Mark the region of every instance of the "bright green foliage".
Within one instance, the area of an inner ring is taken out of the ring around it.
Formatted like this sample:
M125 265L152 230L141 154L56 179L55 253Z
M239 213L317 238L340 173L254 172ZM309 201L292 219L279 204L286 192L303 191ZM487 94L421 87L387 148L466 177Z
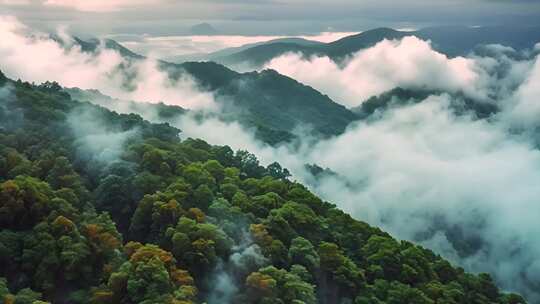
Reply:
M3 79L0 73L0 82L9 83L16 98L4 97L0 104L0 303L41 303L36 301L77 304L100 303L122 304L127 303L205 303L217 290L217 286L229 285L234 292L227 296L231 303L305 303L435 303L516 304L525 302L519 295L502 293L487 274L474 275L466 273L430 251L406 241L398 241L379 229L354 219L328 202L323 201L302 185L288 180L288 171L275 162L264 168L254 155L246 151L233 152L230 147L213 146L199 139L178 139L179 130L164 124L151 124L135 114L121 115L93 105L72 100L56 83L46 83L40 86ZM88 113L99 122L99 128L115 134L133 133L114 160L97 160L95 155L105 151L89 151L81 138L76 138L68 117ZM263 73L262 78L277 77L271 73Z
M246 284L249 289L250 300L255 303L302 303L309 304L318 303L315 295L314 286L303 280L298 274L290 272L270 266L261 269L257 272L251 273L246 280Z
M332 243L322 242L319 246L318 251L320 258L321 269L327 273L329 279L336 282L341 287L339 291L343 294L354 294L362 288L365 282L363 271L358 268L351 259L350 259L342 253L337 245Z
M210 270L217 262L219 257L225 258L229 253L232 245L230 239L223 231L213 224L205 223L198 223L194 220L186 217L181 217L178 222L175 228L169 228L166 232L165 238L170 245L171 251L179 262L194 272L199 271Z
M120 266L119 270L111 275L106 288L94 291L94 302L107 300L113 302L123 302L128 301L136 303L181 303L178 301L184 301L189 304L195 297L197 293L197 289L193 284L193 279L187 272L176 267L176 262L171 254L154 245L143 245L139 243L127 243L126 248L128 254L129 260Z
M313 271L320 267L320 259L318 254L314 247L310 241L302 237L298 237L292 240L289 250L289 256L291 263L296 264L302 265L309 269Z

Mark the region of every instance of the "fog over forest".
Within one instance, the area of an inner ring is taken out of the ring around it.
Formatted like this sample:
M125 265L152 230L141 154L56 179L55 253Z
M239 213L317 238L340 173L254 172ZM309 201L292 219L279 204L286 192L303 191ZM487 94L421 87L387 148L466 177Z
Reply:
M117 50L108 48L103 39L95 52L84 51L66 28L51 34L26 24L17 17L4 16L0 18L0 69L7 77L37 83L54 81L63 87L96 90L117 100L111 103L100 100L87 100L120 113L130 114L129 101L137 101L142 118L157 123L166 122L181 130L180 138L201 138L213 145L228 145L234 150L246 150L257 156L263 166L278 162L292 173L290 179L304 184L317 195L358 219L380 228L401 240L409 240L428 248L472 273L488 272L503 290L521 293L531 303L540 303L540 226L540 132L540 40L535 47L519 50L499 44L488 44L470 51L467 55L451 57L437 50L430 42L414 36L383 40L338 60L322 54L308 55L293 51L280 54L256 69L260 72L270 69L311 87L347 108L357 112L367 100L397 88L426 93L419 101L392 96L387 107L376 109L369 117L352 122L341 135L323 136L313 133L311 125L298 125L292 132L293 140L272 145L258 139L256 129L233 119L223 119L223 99L231 98L207 89L187 72L173 78L159 60L151 57L135 60L124 56ZM77 138L78 154L89 155L98 162L111 163L120 160L129 143L141 136L139 130L112 132L90 111L71 111L67 122ZM231 303L239 288L232 278L241 271L244 254L261 266L269 261L247 235L247 240L234 248L230 258L238 263L217 265L212 278L221 294L209 296L208 303ZM188 113L163 119L154 107L158 103L183 107ZM479 107L494 107L494 113L485 118L468 105L471 101ZM6 99L10 92L8 88L1 88L0 99ZM314 174L314 165L321 170Z

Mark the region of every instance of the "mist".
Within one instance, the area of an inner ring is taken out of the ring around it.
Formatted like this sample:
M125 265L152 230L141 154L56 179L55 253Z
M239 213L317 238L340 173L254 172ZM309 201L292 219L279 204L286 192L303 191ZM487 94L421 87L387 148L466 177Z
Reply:
M11 85L7 84L0 84L0 130L5 129L9 130L18 128L22 125L24 118L24 114L20 111L15 111L7 107L7 104L10 99L16 98L13 93Z
M392 107L371 120L352 123L344 134L327 139L318 139L299 132L297 142L273 147L258 141L252 131L235 122L224 122L214 116L201 121L186 114L171 122L183 131L183 137L204 138L212 144L228 145L235 149L246 149L258 156L264 166L277 161L293 173L293 178L310 186L314 192L359 219L381 227L399 239L414 240L473 272L489 272L504 289L520 292L532 302L540 302L540 244L536 237L540 232L538 217L540 213L540 153L536 140L536 128L539 124L540 60L535 49L523 57L504 47L490 46L492 54L472 54L466 57L449 58L433 50L429 43L412 37L396 41L385 41L354 55L343 65L338 65L324 57L305 60L292 53L275 59L266 65L313 86L348 106L356 106L369 97L396 87L421 88L463 93L472 98L497 104L501 111L488 119L477 119L473 113L455 113L450 106L453 95L443 93L431 96L417 104ZM193 108L201 106L209 111L215 110L212 94L198 91L192 79L171 82L150 59L139 63L127 62L113 51L103 50L96 55L84 54L76 47L67 50L43 36L31 36L20 34L29 30L14 19L2 18L0 24L0 34L6 40L0 47L0 67L9 76L34 81L57 80L61 85L98 89L114 97L145 102L162 102ZM304 166L313 163L336 172L335 176L314 178ZM123 63L138 76L129 79L131 89L125 87L126 71L115 69ZM225 277L216 276L223 290L234 290ZM154 119L154 113L148 113L146 119Z
M232 248L232 252L227 261L220 261L214 270L207 285L211 291L206 302L210 304L222 304L235 303L235 296L237 296L243 282L238 282L238 278L242 279L250 273L259 269L259 268L268 264L269 260L265 258L260 247L252 240L251 236L247 230L243 230L242 234L242 238L239 243Z
M150 36L145 34L143 35L110 35L109 37L118 41L123 45L140 54L151 57L156 58L174 61L179 56L209 54L227 48L234 48L243 46L247 44L255 44L283 38L290 38L290 36L276 35L252 35L248 36L240 35L210 35ZM359 33L357 32L321 32L321 33L309 35L293 35L296 37L326 43L335 41L344 37Z
M191 108L209 108L215 106L213 97L209 94L198 91L195 87L194 81L186 76L174 81L170 79L166 73L159 70L158 61L150 59L137 61L125 59L118 52L101 47L96 54L82 52L81 48L63 34L57 35L65 41L59 42L51 39L49 35L31 30L13 17L0 17L0 34L2 41L0 48L0 65L5 74L11 78L18 78L35 82L56 81L67 87L78 87L84 89L97 89L106 94L119 98L143 102L159 102Z
M291 171L295 179L310 186L314 192L357 218L382 228L398 238L418 242L471 271L491 273L504 289L521 292L532 301L540 300L536 285L539 281L535 269L540 261L540 243L533 237L540 232L538 222L540 191L537 186L540 181L540 153L533 144L518 136L510 135L504 123L494 123L474 119L472 114L458 117L449 109L450 95L431 96L420 104L391 110L378 120L368 123L359 123L350 127L344 135L312 144L303 142L296 146L270 147L257 141L252 133L243 131L236 123L228 124L215 120L200 122L184 119L177 124L187 136L202 137L215 144L229 144L235 149L247 149L257 155L264 166L276 160ZM304 165L313 163L332 170L339 175L324 177L315 181ZM463 241L474 250L466 252L459 243Z
M460 90L478 98L475 88L480 77L472 60L460 57L450 59L432 49L429 43L413 36L397 40L385 40L378 43L373 47L355 53L342 64L338 64L328 57L312 57L306 60L301 55L292 53L275 58L264 66L270 68L314 87L327 94L333 99L347 106L357 106L363 101L372 96L377 95L396 87L411 88L422 88L426 87L453 92Z
M120 156L124 151L125 146L128 140L140 135L138 129L134 128L126 131L118 130L111 130L104 127L106 123L103 117L94 109L86 107L80 107L71 112L67 119L68 125L76 138L75 142L79 156L90 161L94 166L97 164L108 164L114 161L120 160Z
M503 288L522 293L532 302L540 300L539 286L540 244L534 238L540 231L538 223L540 192L540 156L535 128L539 122L536 102L540 83L540 60L535 56L518 59L515 51L496 46L487 46L493 54L484 57L474 54L467 58L460 58L466 77L448 67L451 60L429 49L440 62L444 66L431 69L445 75L453 71L456 86L443 86L442 77L419 77L426 82L411 86L432 89L458 90L484 101L497 104L502 111L487 119L479 119L471 112L457 114L451 107L452 94L434 95L417 104L393 108L368 121L353 123L344 134L325 140L315 140L304 134L297 134L300 140L290 145L271 147L256 140L252 132L235 123L227 123L214 119L197 122L184 117L176 123L187 136L204 138L214 144L230 145L235 149L246 149L256 154L264 166L276 160L291 171L295 179L309 185L314 192L357 218L384 229L400 239L413 240L431 249L470 271L490 273ZM329 168L338 174L315 179L305 168L305 164L316 164L324 168ZM420 71L426 63L408 63L409 67ZM324 79L330 83L335 80L334 74L328 73ZM386 57L382 57L377 66L384 66ZM400 45L398 41L383 44ZM391 67L379 69L389 71L395 67ZM391 85L405 85L402 81ZM427 46L426 42L412 41Z

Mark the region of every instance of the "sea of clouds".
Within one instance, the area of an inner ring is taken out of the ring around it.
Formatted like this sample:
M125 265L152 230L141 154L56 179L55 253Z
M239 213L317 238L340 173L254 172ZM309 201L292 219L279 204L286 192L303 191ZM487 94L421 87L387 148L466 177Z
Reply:
M246 149L256 154L264 165L277 161L294 173L292 178L311 185L313 191L359 219L381 227L401 239L414 240L434 250L470 271L491 273L504 289L521 292L532 302L540 301L540 223L540 154L537 128L540 124L540 58L538 49L520 52L498 45L487 46L482 54L472 53L466 57L449 58L433 50L428 42L411 37L400 40L383 41L370 48L351 55L345 62L337 64L325 57L304 58L297 54L287 54L269 61L266 66L312 86L348 107L357 106L368 98L398 86L413 89L431 89L449 92L429 97L420 103L393 107L371 120L352 123L344 134L327 139L316 139L303 136L295 144L272 147L257 140L252 132L238 123L224 122L216 118L197 120L186 114L173 122L187 136L203 138L213 144L229 145L234 149ZM113 51L103 49L96 54L83 53L77 46L65 48L69 38L62 44L50 39L48 35L36 33L12 17L0 18L0 68L8 77L36 82L55 81L66 87L95 88L110 96L142 102L162 102L192 109L219 111L212 94L198 91L195 80L186 77L173 82L154 60L129 61ZM497 105L501 111L487 119L479 119L471 113L455 114L449 103L457 91L477 100ZM305 167L306 162L330 169L337 173L315 181ZM459 240L471 245L466 255ZM147 119L155 118L149 111Z

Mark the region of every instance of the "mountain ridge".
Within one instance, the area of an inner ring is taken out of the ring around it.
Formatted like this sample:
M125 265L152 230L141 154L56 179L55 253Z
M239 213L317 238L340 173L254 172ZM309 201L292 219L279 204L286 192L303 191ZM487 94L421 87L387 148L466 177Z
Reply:
M289 77L282 75L275 71L269 71L240 73L218 63L212 62L187 62L180 64L159 61L160 70L165 71L172 80L177 80L184 76L188 75L193 78L198 85L200 90L212 93L223 108L224 115L233 118L237 118L247 126L267 130L269 134L280 134L277 138L265 138L265 141L277 144L283 138L294 139L293 131L296 127L305 126L310 127L315 134L327 137L341 134L351 122L357 119L356 115L342 105L335 102L326 95ZM129 60L142 60L146 58L140 55L132 56L127 53ZM95 42L94 47L86 46L83 51L92 52L97 50L98 46ZM283 132L288 133L287 137Z
M431 41L433 49L450 57L463 56L474 50L477 46L481 45L499 43L520 50L533 48L536 42L540 42L540 26L521 27L511 26L495 26L477 27L455 26L440 26L426 28L414 31L400 31L389 28L378 28L342 38L336 41L313 47L297 45L283 45L279 46L271 44L256 46L257 50L249 49L224 57L214 59L223 64L233 66L242 64L257 67L262 65L277 56L290 52L295 52L307 56L315 55L322 56L327 56L338 62L350 55L361 50L372 46L385 39L391 40L398 39L408 36L415 36L421 39Z

